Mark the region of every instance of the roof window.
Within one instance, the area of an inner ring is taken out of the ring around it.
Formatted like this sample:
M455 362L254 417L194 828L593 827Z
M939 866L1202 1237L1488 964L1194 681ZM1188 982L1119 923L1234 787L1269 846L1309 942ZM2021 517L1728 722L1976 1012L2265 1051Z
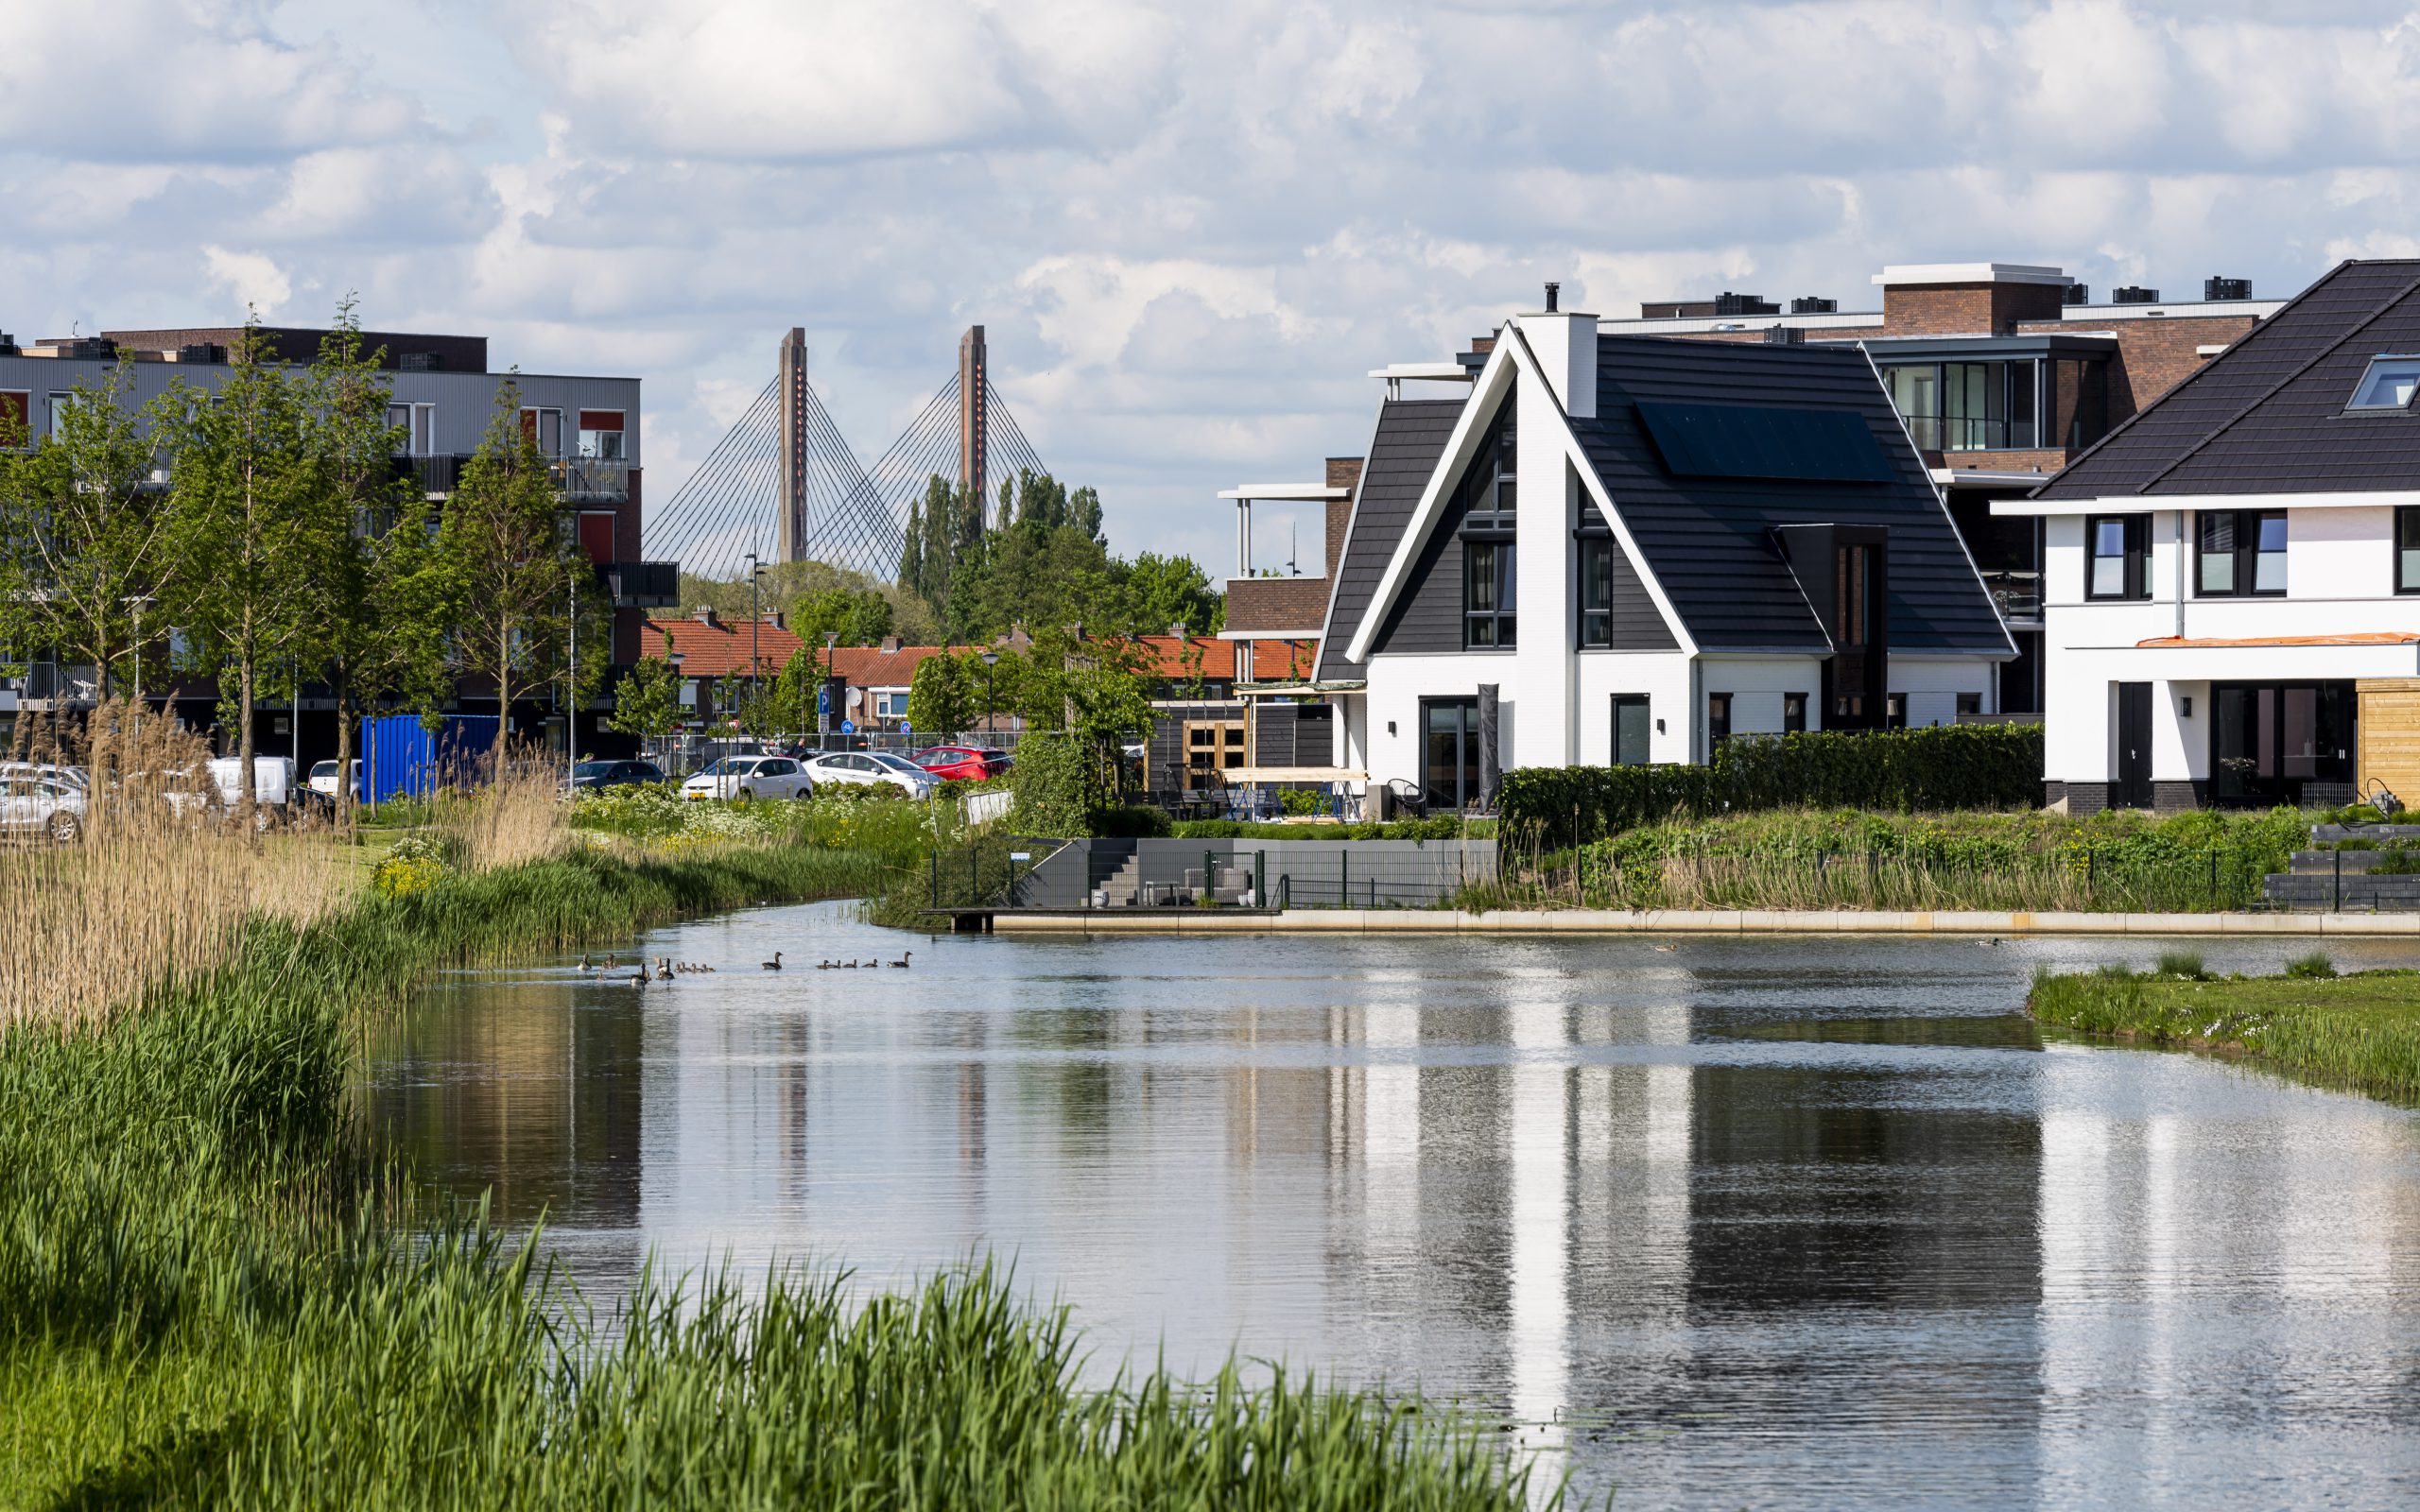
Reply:
M2372 359L2347 406L2349 410L2399 410L2409 408L2416 392L2420 392L2420 355L2381 354Z

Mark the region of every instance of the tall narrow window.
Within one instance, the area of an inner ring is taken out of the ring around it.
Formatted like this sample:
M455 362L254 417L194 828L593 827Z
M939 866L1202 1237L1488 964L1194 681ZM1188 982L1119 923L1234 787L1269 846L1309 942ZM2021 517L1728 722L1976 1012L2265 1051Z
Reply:
M2282 511L2216 510L2200 513L2197 530L2197 588L2202 596L2283 595L2287 591L2288 516Z
M543 457L553 458L562 455L562 427L563 412L559 408L526 407L521 410L521 423L524 437Z
M1582 648L1605 648L1613 645L1613 584L1616 543L1609 536L1583 536L1579 542L1580 591L1581 608L1579 645Z
M2399 593L2420 593L2420 507L2407 507L2395 510L2395 591Z
M1516 644L1516 538L1515 421L1513 407L1508 401L1478 447L1461 486L1460 505L1462 514L1464 644L1467 649L1510 649Z
M0 390L0 446L21 448L29 444L31 438L30 426L30 392L23 390Z
M1809 696L1803 693L1792 693L1784 695L1783 714L1784 733L1805 732L1806 729L1806 709Z
M2092 599L2141 600L2149 596L2145 561L2148 540L2148 517L2141 515L2088 517L2086 524L2088 553L2086 597Z
M1647 695L1615 695L1612 699L1614 765L1628 766L1648 765L1651 761L1651 702Z
M1732 695L1728 693L1713 693L1708 696L1707 721L1709 747L1718 746L1729 740L1732 730Z

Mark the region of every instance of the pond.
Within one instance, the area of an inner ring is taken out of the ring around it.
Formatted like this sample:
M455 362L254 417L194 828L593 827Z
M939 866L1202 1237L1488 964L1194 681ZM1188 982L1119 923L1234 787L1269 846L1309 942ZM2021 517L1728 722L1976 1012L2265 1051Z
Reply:
M2035 965L2148 964L2163 942L2110 939L1519 937L920 938L874 929L835 904L756 910L657 931L644 949L721 968L642 989L580 975L570 961L455 978L372 1045L364 1100L426 1178L546 1228L589 1296L607 1300L646 1263L760 1264L774 1256L852 1265L868 1283L909 1279L987 1248L1014 1257L1021 1285L1071 1302L1104 1369L1131 1354L1206 1368L1233 1349L1456 1398L1620 1506L2394 1506L2420 1501L2420 1129L2411 1112L2198 1057L2047 1040L2013 1013ZM2216 969L2273 971L2308 941L2190 942ZM2340 967L2413 963L2420 943L2331 943ZM910 946L912 968L819 971L820 958L895 959Z

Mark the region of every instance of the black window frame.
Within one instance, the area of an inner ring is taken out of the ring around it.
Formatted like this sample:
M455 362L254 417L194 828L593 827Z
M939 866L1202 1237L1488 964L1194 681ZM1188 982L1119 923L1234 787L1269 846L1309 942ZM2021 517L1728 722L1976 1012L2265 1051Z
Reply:
M1706 696L1706 724L1709 749L1728 741L1732 734L1734 695L1728 692L1709 692Z
M1476 696L1443 696L1417 700L1419 753L1422 796L1428 808L1463 813L1482 800L1480 789L1482 763L1479 751L1478 700ZM1456 730L1450 734L1456 745L1456 792L1443 793L1434 780L1438 769L1431 749L1433 712L1450 709L1457 713Z
M1783 730L1784 734L1806 732L1806 713L1812 697L1807 693L1785 693L1783 696Z
M1614 694L1611 698L1612 733L1611 761L1614 765L1652 765L1652 746L1653 727L1651 696L1644 694ZM1625 762L1622 757L1621 742L1622 715L1625 706L1637 708L1648 747L1636 762Z
M2204 598L2287 597L2290 582L2274 588L2261 588L2256 586L2261 551L2259 542L2264 523L2273 517L2285 534L2287 547L2274 554L2286 558L2290 572L2290 524L2288 511L2277 509L2198 510L2194 528L2194 597ZM2222 589L2208 588L2205 563L2214 558L2231 559L2232 585ZM2221 520L2228 521L2236 543L2215 552L2207 544L2213 526Z
M2084 599L2098 602L2146 601L2151 598L2149 565L2151 516L2141 513L2088 515L2085 519ZM2120 560L2121 591L2109 593L2099 589L2099 563L2111 559ZM2120 551L2115 559L2099 551L2102 526L2116 524L2120 531Z
M2420 594L2420 507L2399 507L2394 511L2394 592L2398 594Z
M1576 557L1579 584L1576 650L1612 649L1614 643L1615 558L1620 548L1610 532L1582 529L1578 534ZM1599 586L1603 589L1603 603L1591 606L1591 589Z
M1517 413L1510 399L1498 410L1461 480L1461 642L1464 651L1517 650ZM1483 585L1489 603L1484 609L1476 604Z

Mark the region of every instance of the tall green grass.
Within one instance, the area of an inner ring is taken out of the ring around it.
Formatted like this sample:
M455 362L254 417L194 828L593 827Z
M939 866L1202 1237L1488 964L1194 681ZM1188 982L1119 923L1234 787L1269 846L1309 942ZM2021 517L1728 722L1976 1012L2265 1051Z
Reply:
M2365 971L2340 976L2289 968L2284 976L2188 979L2175 974L2145 975L2118 968L2083 974L2036 974L2027 1009L2043 1023L2084 1033L2205 1049L2257 1060L2305 1079L2404 1102L2420 1101L2420 974L2408 971Z
M598 1316L560 1280L538 1235L508 1240L476 1211L427 1207L345 1109L350 1038L365 1013L394 1000L435 967L604 938L676 914L759 901L871 891L881 858L787 847L667 862L580 854L442 881L299 926L256 920L232 963L200 978L165 984L106 1026L25 1025L0 1037L0 1506L425 1508L1141 1506L1513 1508L1527 1500L1526 1477L1474 1426L1382 1395L1229 1368L1200 1387L1151 1368L1095 1390L1079 1380L1080 1342L1066 1313L1023 1302L1008 1276L979 1264L935 1278L911 1294L856 1298L838 1275L780 1270L752 1286L730 1275L648 1280L616 1311Z

